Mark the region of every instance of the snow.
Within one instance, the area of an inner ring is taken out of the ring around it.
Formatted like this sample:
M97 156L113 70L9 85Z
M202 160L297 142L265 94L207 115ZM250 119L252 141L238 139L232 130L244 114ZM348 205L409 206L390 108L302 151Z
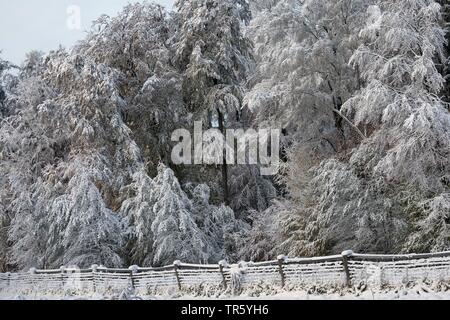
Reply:
M176 292L164 295L142 295L136 294L131 290L126 290L108 295L90 293L78 296L71 294L62 295L58 294L0 294L0 300L450 300L450 286L443 287L442 290L437 290L425 284L418 284L408 288L402 288L379 290L373 290L367 289L362 292L355 289L351 290L344 290L340 292L334 292L316 293L305 290L284 291L273 289L275 293L271 294L256 290L252 292L244 292L240 295L222 294L213 294L208 296L196 294L184 294Z
M231 272L225 268L235 294L246 294L249 284L281 282L278 262L285 261L285 283L311 282L330 285L343 283L342 255L320 258L349 248L364 253L436 252L449 249L450 114L447 103L445 61L449 59L445 41L447 25L441 17L450 7L439 7L434 0L353 0L349 1L285 0L178 0L175 15L150 2L131 4L115 17L104 16L96 21L92 30L74 48L30 53L17 74L11 74L9 64L0 60L0 271L32 270L30 274L14 275L14 282L39 279L45 271L71 265L87 268L94 263L113 267L173 265L173 260L182 260L177 274L190 285L208 282L217 285L223 280L217 264L213 275L199 269L221 260L230 262ZM203 166L175 166L171 158L171 133L205 119L205 126L243 129L282 128L286 163L274 179L261 178L259 165ZM357 254L347 263L352 277L374 287L378 283L393 285L420 279L447 279L450 257L427 259L412 264L376 260L374 264ZM149 270L134 268L138 285L176 285L176 277L164 268L160 277ZM96 267L99 279L127 285L129 269L115 277ZM317 257L304 262L305 258L287 260L282 254L292 257ZM118 298L133 297L131 292L116 293ZM242 263L240 269L232 264L244 259L255 263ZM270 296L286 294L269 289ZM54 280L63 273L47 274ZM365 290L355 297L368 295Z

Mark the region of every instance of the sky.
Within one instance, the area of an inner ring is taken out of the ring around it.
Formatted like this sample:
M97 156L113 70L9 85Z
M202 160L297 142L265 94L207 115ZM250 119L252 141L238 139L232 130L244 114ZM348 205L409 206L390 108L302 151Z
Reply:
M114 17L127 3L142 2L138 0L13 0L0 0L0 44L1 58L19 65L23 60L26 53L32 50L38 50L46 52L57 48L60 44L66 47L72 46L77 40L82 39L91 25L92 21L104 13ZM155 0L153 1L163 5L168 9L172 8L174 0Z

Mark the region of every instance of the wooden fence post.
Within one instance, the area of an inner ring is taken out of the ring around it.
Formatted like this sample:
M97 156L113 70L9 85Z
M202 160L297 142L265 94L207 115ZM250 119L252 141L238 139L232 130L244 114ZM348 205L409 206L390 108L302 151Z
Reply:
M277 258L278 262L279 271L281 278L281 287L284 288L285 286L285 274L283 269L283 265L287 260L288 259L287 256L283 255L279 255Z
M180 292L182 288L181 281L178 270L181 264L181 261L178 260L173 263L173 265L175 274L178 286L178 290L179 288Z
M35 285L35 275L37 270L35 269L37 268L30 268L29 272L30 276L30 281L32 285Z
M9 271L7 274L7 286L9 287L11 284L11 274Z
M130 279L132 288L135 289L134 274L137 274L139 269L140 268L136 265L132 265L134 266L129 267L130 273Z
M95 264L91 266L92 271L93 291L96 292L96 284L95 279L96 281L95 277L96 279L96 273L98 269L98 265Z
M351 282L351 276L348 263L349 259L353 256L353 251L349 250L342 252L342 258L345 275L346 281L345 279L345 284L347 287L351 287L352 283Z
M61 276L61 290L64 290L64 277L66 270L65 266L61 266L60 268Z
M223 285L225 290L226 290L228 286L226 276L224 271L225 270L223 269L228 267L228 263L224 260L223 260L219 262L220 273L221 273L223 280Z

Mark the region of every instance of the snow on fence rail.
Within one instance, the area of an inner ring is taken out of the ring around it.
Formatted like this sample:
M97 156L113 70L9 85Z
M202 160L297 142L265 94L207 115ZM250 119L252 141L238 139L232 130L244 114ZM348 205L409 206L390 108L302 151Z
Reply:
M135 265L127 269L112 269L95 265L88 269L69 268L63 267L57 270L38 270L33 268L27 273L0 273L0 291L31 292L59 291L64 290L96 292L105 292L109 290L121 290L131 287L142 292L155 292L162 290L210 286L226 289L231 287L235 293L240 289L257 284L284 285L306 285L321 284L351 286L362 282L375 286L388 285L393 286L422 280L441 281L450 281L450 252L402 255L378 255L356 254L351 251L345 251L340 255L311 258L297 258L291 259L280 255L277 260L255 263L244 263L229 265L223 261L216 265L204 265L186 264L176 261L173 265L156 268L141 268Z

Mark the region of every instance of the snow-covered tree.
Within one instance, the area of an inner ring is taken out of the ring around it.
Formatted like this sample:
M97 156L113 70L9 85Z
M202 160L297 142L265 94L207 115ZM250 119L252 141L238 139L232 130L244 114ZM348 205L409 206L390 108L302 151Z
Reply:
M45 211L34 211L39 200L45 202L42 191L45 187L39 176L51 157L50 143L47 137L43 132L43 128L32 120L37 114L33 101L40 101L47 91L40 81L33 79L26 79L18 86L22 93L19 97L13 97L15 107L20 107L20 112L16 115L9 116L2 121L0 128L0 178L1 182L0 199L2 209L5 215L3 221L8 223L8 241L13 243L12 253L8 263L13 266L26 267L25 263L33 262L34 267L38 265L39 259L45 260L43 250L45 243L41 238L46 236L44 227L45 223ZM32 98L39 91L39 99Z
M0 206L0 272L6 272L7 268L8 254L7 256L8 247L7 236L7 232L9 225L8 217L3 206Z
M312 178L310 170L325 160L347 152L362 138L362 134L342 112L342 106L358 89L362 84L358 69L347 64L351 56L361 42L357 35L363 26L365 19L365 10L371 1L350 0L336 1L263 0L251 2L255 17L250 24L247 34L255 44L256 68L249 79L250 89L245 98L245 102L256 116L255 122L257 126L283 128L282 142L284 159L287 163L278 180L280 187L287 189L285 193L291 197L303 196ZM258 215L252 215L256 230L252 231L254 238L264 239L263 226L272 218L272 224L277 224L280 215L268 215L263 212L258 222ZM289 208L303 207L302 201L290 205L284 204L282 209L277 205L267 211L288 213L286 219L290 219ZM262 257L256 250L248 255L253 258ZM270 240L276 232L271 231L265 237ZM282 233L282 226L277 233Z
M420 251L448 249L444 228L446 203L449 186L450 114L436 94L441 90L444 82L434 63L435 56L442 57L445 34L440 26L440 7L433 1L411 0L401 2L383 0L366 10L367 23L360 33L363 44L355 51L350 60L351 65L358 69L365 84L355 95L344 103L342 111L366 137L362 141L349 157L325 161L311 172L312 179L303 186L303 195L298 191L292 193L298 208L282 220L285 237L293 240L288 244L293 251L313 254L331 252L347 247L362 251L394 252L416 250ZM434 222L436 226L433 230L444 230L440 236L427 241L418 240L431 236L429 228L423 228L425 221ZM290 161L291 181L296 177L296 157ZM296 236L291 229L298 230Z
M341 112L342 105L362 85L358 75L358 69L348 65L349 59L359 44L357 35L363 24L365 10L371 1L356 0L318 1L281 0L279 1L255 1L254 5L256 13L247 32L255 44L255 54L257 66L249 81L251 88L244 100L255 113L258 125L275 126L285 129L285 146L295 143L306 153L310 155L309 161L304 161L305 171L322 160L351 147L358 138L359 133Z
M20 76L23 78L28 78L32 77L39 76L43 70L44 66L44 53L40 51L32 51L28 53L27 53L20 69Z
M258 165L237 165L235 166L230 166L229 173L230 180L229 185L230 202L229 206L235 211L238 218L246 218L246 215L255 210L259 211L263 211L270 206L271 201L277 197L277 190L272 180L268 177L262 176L260 168Z
M369 12L371 21L361 34L367 42L354 54L351 62L359 65L368 84L359 95L352 99L345 108L365 131L376 130L352 157L351 163L358 166L367 166L375 176L383 177L387 185L402 185L393 197L394 203L410 199L404 211L415 224L417 215L426 217L445 206L444 202L449 191L450 169L450 115L443 102L436 95L442 90L444 83L442 75L438 72L434 61L437 56L440 61L445 61L444 54L445 31L440 27L441 7L434 1L411 1L401 3L393 1L381 1L378 6L371 7ZM436 242L427 244L405 245L404 250L421 250L446 249L448 245ZM436 206L434 198L440 204ZM418 208L410 209L415 204ZM426 211L419 209L425 206Z
M434 197L434 198L420 202L418 210L419 209L422 213L421 219L415 224L416 229L414 233L411 234L406 245L407 251L410 247L413 250L429 251L427 250L438 251L447 250L450 246L450 193L447 192Z
M97 259L116 266L120 264L118 257L121 234L115 221L119 218L114 216L121 205L119 194L121 189L130 182L132 174L144 168L139 149L130 136L130 131L120 118L120 100L117 95L117 74L112 69L77 55L71 55L60 49L47 56L41 70L29 77L23 77L19 83L15 103L20 111L3 122L0 132L0 148L3 160L0 167L6 182L2 187L2 204L12 215L10 240L13 244L12 255L15 265L19 268L36 266L57 267L62 263L77 262L85 266ZM20 243L32 243L52 252L48 254L44 252L32 254ZM84 222L85 233L77 231L75 223ZM42 190L44 185L51 191L35 196L37 190ZM70 239L64 235L67 231L71 233ZM27 211L20 207L27 204ZM43 261L31 261L32 257ZM45 238L43 242L37 236Z
M48 201L51 197L55 195L52 186L39 179L34 186L35 190L24 190L14 198L11 204L11 210L14 214L8 234L8 241L13 244L10 249L11 255L8 260L8 264L22 268L28 268L32 266L39 268L50 268L51 256L55 254L55 247L50 245L49 238L49 223L51 210L49 210L50 205Z
M166 215L175 213L164 211L171 199L162 197L158 190L162 185L157 178L154 185L148 174L157 175L156 164L169 162L170 146L167 142L173 129L185 126L189 118L183 103L182 90L182 74L172 64L173 47L170 41L175 24L162 8L151 3L128 5L116 18L103 17L98 20L91 33L70 52L60 49L44 55L35 51L29 54L8 93L8 104L15 112L7 116L0 128L0 177L2 184L0 190L0 206L2 210L2 224L8 224L8 236L3 243L11 244L9 259L11 266L18 269L33 267L56 267L66 263L119 265L124 262L148 265L165 262L161 247L172 241L178 246L183 246L186 236L194 229L192 255L187 251L181 256L173 250L172 258L190 261L208 261L216 252L196 245L206 237L195 223L187 223L187 231L171 238L162 232ZM181 197L179 203L190 202L179 187L173 192ZM214 212L222 211L225 218L234 216L229 208L221 209L214 207ZM118 218L122 219L123 230L118 231ZM180 224L184 229L185 217L181 216ZM219 232L216 238L226 237ZM226 243L218 241L220 248ZM76 225L83 224L83 231ZM186 215L192 208L187 206Z
M0 273L6 269L7 259L7 254L6 256L7 248L7 230L9 223L8 216L3 204L0 200ZM0 58L0 123L6 115L6 110L5 106L6 94L5 90L3 88L3 74L8 67L8 63ZM0 185L4 183L4 178L0 177ZM1 191L0 192L0 197L3 197ZM1 162L1 156L0 159Z
M199 228L203 233L208 244L208 258L210 263L216 263L221 260L234 261L240 259L236 257L237 249L241 243L238 240L245 231L249 229L249 225L235 217L235 214L232 209L224 205L216 206L210 204L210 189L206 184L202 184L195 187L191 186L187 186L188 194L192 199L194 216L195 221Z
M5 104L6 103L7 95L5 85L5 81L4 76L6 76L6 71L11 68L13 67L13 65L7 61L2 60L0 56L0 122L2 118L7 116L7 112ZM1 55L1 50L0 53Z
M243 0L228 0L224 1L212 0L196 0L192 1L178 0L175 5L177 10L179 27L177 36L175 61L185 73L184 93L186 102L190 105L191 109L201 116L206 116L205 112L209 111L214 112L219 111L224 115L230 112L240 111L243 86L248 72L251 67L251 42L243 35L242 24L249 22L250 14L247 1Z
M242 25L248 23L250 16L249 6L246 0L178 0L175 5L177 12L179 25L174 45L176 49L174 60L184 75L183 92L185 102L198 120L203 119L208 121L207 128L213 127L213 121L223 133L225 128L240 118L238 114L242 111L242 102L245 81L252 64L251 49L251 43L243 34ZM229 177L227 165L221 165L222 175L221 182L223 202L229 204Z
M128 265L152 266L153 239L152 226L155 216L153 212L153 208L157 199L155 195L155 182L144 172L137 172L133 177L133 182L125 188L126 190L124 196L126 199L123 203L120 211L125 229L124 239L126 239L125 252L128 253L125 258L129 261Z
M450 77L450 3L446 0L438 0L438 3L440 3L442 10L442 15L441 26L445 29L446 33L446 38L447 42L445 48L445 61L438 61L439 69L441 69L443 74L446 81L444 85L443 94L443 100L450 103L450 81L449 83Z
M237 256L243 261L263 261L274 260L283 251L278 251L280 242L282 238L275 222L279 219L286 210L289 213L293 212L285 207L291 204L288 202L275 201L270 207L263 211L253 211L250 217L252 224L252 228L245 232L240 244Z
M3 89L2 81L0 81L0 119L2 119L3 115L4 112L5 114L4 107L4 101L6 98L6 94L4 90ZM6 62L0 59L0 80L2 77L3 73L7 67L7 66Z
M94 264L99 264L112 267L122 267L122 261L119 255L121 248L121 232L118 215L107 208L98 188L92 179L96 174L79 170L70 180L68 184L68 192L62 196L55 199L52 205L49 234L50 233L49 241L54 240L53 254L59 254L53 257L56 265L76 265L82 267L88 267ZM52 238L56 235L56 239Z
M182 127L186 127L185 121L187 117L182 98L182 79L177 69L172 64L173 51L170 45L170 40L173 35L175 22L162 6L145 2L126 5L117 17L101 16L95 23L87 38L80 42L75 49L79 54L88 56L98 63L104 64L118 72L120 79L120 83L117 94L122 100L120 109L123 119L132 132L132 136L140 148L147 163L148 169L152 175L156 175L157 167L161 161L168 165L170 161L171 145L170 137L173 131Z
M175 260L180 260L184 262L203 263L208 262L208 244L204 236L199 228L196 224L192 212L192 203L182 189L172 170L162 165L158 168L159 174L155 179L155 195L158 199L154 205L153 210L155 217L151 227L154 236L153 247L153 263L155 266L172 264Z

